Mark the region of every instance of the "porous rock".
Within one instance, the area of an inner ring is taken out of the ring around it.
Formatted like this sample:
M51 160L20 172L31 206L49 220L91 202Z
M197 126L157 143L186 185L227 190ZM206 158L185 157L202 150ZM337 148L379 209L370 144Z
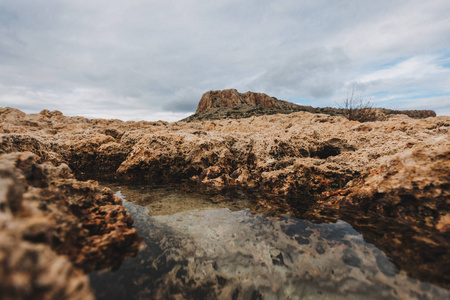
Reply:
M69 167L63 163L56 167L49 162L40 164L36 162L37 156L30 152L18 152L0 155L0 299L93 299L88 279L83 271L117 266L125 256L134 255L137 251L141 241L136 231L132 226L132 218L121 205L120 199L113 196L110 190L101 187L95 182L80 182L74 178Z
M449 221L449 153L450 117L443 116L415 119L402 115L383 112L383 121L367 122L350 121L343 117L301 111L283 115L279 114L256 116L238 119L204 120L193 122L123 122L119 120L106 120L66 117L57 112L44 112L26 115L14 109L2 109L0 114L1 124L0 154L18 151L31 151L39 155L38 162L49 161L57 165L65 163L72 169L78 178L99 175L129 182L186 182L206 192L216 193L237 190L264 197L260 206L271 206L276 200L283 209L279 213L288 213L313 219L334 221L341 218L368 232L365 236L381 244L380 248L413 261L423 260L427 268L449 260L442 253L442 247L448 247ZM54 184L51 188L79 195L70 199L83 198L82 191L92 189L98 195L103 195L99 186L93 187L93 183L81 183L72 178L66 178L64 182ZM230 105L260 103L255 98L240 95L230 90ZM361 223L376 224L380 232L408 233L406 238L372 234L374 229ZM404 251L403 243L425 246L433 253L432 257L422 251ZM214 93L210 93L203 112L223 108L213 102ZM110 215L106 207L102 210L82 212ZM84 253L88 259L94 253L89 246ZM89 198L89 202L103 201L103 196ZM72 258L80 256L63 247ZM262 102L273 101L261 95ZM431 277L438 271L430 271Z

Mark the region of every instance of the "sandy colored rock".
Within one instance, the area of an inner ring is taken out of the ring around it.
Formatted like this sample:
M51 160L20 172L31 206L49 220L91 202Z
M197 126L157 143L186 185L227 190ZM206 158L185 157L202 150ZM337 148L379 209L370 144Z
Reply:
M94 299L87 276L80 270L75 268L66 257L58 255L46 245L27 242L17 235L8 230L9 234L5 234L5 227L14 225L10 223L6 225L3 219L0 223L0 227L2 231L0 235L0 297L5 300L28 299Z
M2 109L0 115L0 153L19 151L31 151L38 155L38 163L49 161L57 165L67 164L78 178L100 177L130 182L155 183L182 182L204 192L221 193L235 190L259 196L261 208L276 206L276 214L288 213L292 215L318 220L335 220L342 218L363 231L366 237L380 248L398 257L403 257L404 266L413 266L412 261L417 262L433 280L450 282L442 270L442 266L448 266L448 234L449 190L450 183L449 164L450 117L443 116L418 119L383 112L384 121L366 122L350 121L343 117L301 111L288 114L253 116L248 118L190 122L123 122L119 120L103 120L64 116L57 112L45 112L25 115L14 109ZM81 183L72 178L66 178L64 184L58 183L51 188L75 194L74 201L85 197L82 191L87 190L97 195L89 200L104 205L101 188L90 183ZM229 90L231 105L238 105L238 98L247 106L253 103L264 103L251 96L243 96ZM85 249L86 260L96 261L94 248L103 246L101 241L90 241L87 233L84 239L88 244ZM205 103L205 114L209 108L222 110L213 101L214 93L210 93ZM82 211L87 215L98 212L116 218L105 206L104 210ZM67 250L67 254L74 258L81 253ZM110 228L109 223L101 224L90 225ZM374 234L374 227L382 234ZM405 251L405 244L412 249ZM123 223L127 224L127 219L123 216Z
M273 115L234 120L219 120L187 123L141 122L124 122L117 120L94 120L77 117L64 117L60 113L44 111L39 114L22 115L15 110L5 109L2 114L2 128L10 128L0 136L0 152L31 151L39 156L38 161L50 161L57 164L64 162L79 176L87 175L118 176L121 180L155 181L172 181L185 180L215 191L232 188L238 188L303 199L327 197L328 193L350 188L352 184L361 183L355 179L364 178L372 170L378 170L392 156L408 150L413 147L426 149L432 141L436 147L445 148L449 133L449 117L440 117L417 120L398 115L389 116L386 121L361 123L347 120L343 117L299 112L286 115ZM425 152L418 160L428 159ZM436 170L428 170L432 179ZM236 91L230 90L231 95L236 95ZM395 164L390 168L398 168Z
M69 167L63 163L56 167L49 162L40 164L36 162L37 156L30 152L4 154L0 156L0 299L93 299L88 279L82 270L87 271L118 266L124 257L134 255L140 246L140 239L136 231L132 226L133 219L121 205L121 200L113 195L110 190L101 187L95 182L80 182L74 178Z

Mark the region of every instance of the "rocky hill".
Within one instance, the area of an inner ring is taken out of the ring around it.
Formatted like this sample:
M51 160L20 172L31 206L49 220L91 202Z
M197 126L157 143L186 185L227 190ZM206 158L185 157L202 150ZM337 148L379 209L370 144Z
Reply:
M308 111L312 112L315 110L312 107L302 106L274 98L262 93L247 92L243 94L234 89L227 89L229 90L217 91L210 91L203 94L195 114L183 120L189 122L199 120L211 120L231 118L244 118L252 116L276 114L277 113L286 114L299 111Z
M236 119L262 115L283 114L289 114L295 112L304 111L312 113L322 113L332 115L340 115L344 116L348 115L348 108L333 108L329 107L321 108L314 108L310 106L304 106L292 103L269 96L263 93L248 92L244 93L240 93L234 89L227 89L229 90L209 91L202 96L195 114L183 120L188 122L204 120ZM387 115L400 114L405 114L412 118L420 118L435 117L436 113L431 110L400 111L381 108L371 108L366 115L367 121L385 120Z

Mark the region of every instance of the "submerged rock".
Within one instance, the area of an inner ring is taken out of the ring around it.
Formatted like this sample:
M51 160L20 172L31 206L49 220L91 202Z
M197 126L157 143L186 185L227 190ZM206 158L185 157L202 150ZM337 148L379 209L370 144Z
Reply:
M172 215L149 217L143 208L127 202L126 205L136 218L136 225L146 239L148 247L133 260L127 260L119 271L90 275L98 299L200 299L411 299L446 299L449 295L448 291L426 283L421 283L413 280L397 269L383 253L371 244L366 243L361 236L347 223L339 221L335 224L315 224L290 217L274 218L252 214L247 210L232 212L227 209L182 212Z

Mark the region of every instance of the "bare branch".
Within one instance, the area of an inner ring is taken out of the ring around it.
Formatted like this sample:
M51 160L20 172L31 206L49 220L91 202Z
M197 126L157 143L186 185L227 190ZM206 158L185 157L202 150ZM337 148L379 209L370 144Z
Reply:
M362 122L375 121L377 118L375 109L370 101L360 96L355 96L354 87L352 87L351 93L347 92L347 97L344 101L344 116L349 120Z

